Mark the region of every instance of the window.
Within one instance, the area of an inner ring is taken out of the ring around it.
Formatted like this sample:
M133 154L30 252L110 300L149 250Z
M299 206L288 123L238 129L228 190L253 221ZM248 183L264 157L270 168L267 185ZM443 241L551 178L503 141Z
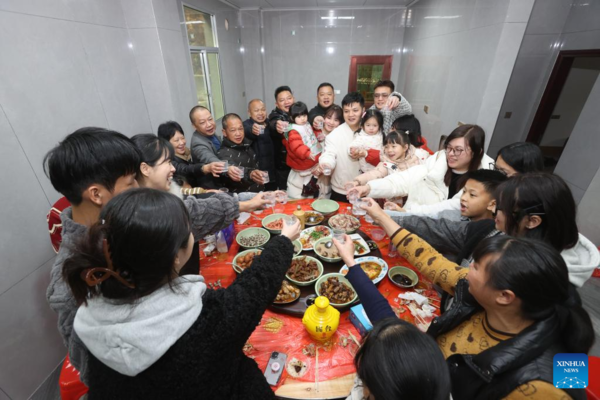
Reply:
M204 106L210 110L215 120L222 118L225 113L221 79L218 45L215 28L215 21L214 16L189 7L184 5L183 7L189 47L191 56L191 61L198 105Z
M380 80L390 79L391 71L392 56L351 56L351 63L348 90L350 92L359 91L365 99L365 104L368 109L373 103L373 93L375 84Z

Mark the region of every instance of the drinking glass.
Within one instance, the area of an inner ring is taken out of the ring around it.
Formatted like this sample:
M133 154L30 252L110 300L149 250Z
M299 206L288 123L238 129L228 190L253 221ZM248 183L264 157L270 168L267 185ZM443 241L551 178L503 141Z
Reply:
M395 208L393 204L387 203L384 206L384 210L395 210Z
M288 215L283 218L283 219L286 226L293 226L297 221L298 220L296 216L292 215Z
M263 199L267 200L269 202L264 206L272 208L275 206L276 202L276 198L275 193L271 192L265 192L263 195ZM274 210L271 211L274 213Z
M374 220L368 213L364 215L364 218L365 222L370 223L368 224L373 224L374 222Z
M287 132L290 127L290 126L289 122L285 121L282 121L283 127L284 132Z
M226 173L228 170L229 165L228 160L220 160L221 163L223 163L224 172Z
M260 171L261 174L263 179L263 184L265 184L269 183L269 173L266 171Z
M324 165L323 167L322 165L323 173L326 176L330 176L332 173L332 168L328 165Z
M238 170L240 174L242 179L244 179L245 172L245 168L241 166L236 166L236 167Z
M274 194L276 195L276 199L279 203L284 204L286 204L288 200L288 196L286 192L284 191L278 191Z
M395 257L398 255L397 250L395 246L392 241L393 240L390 240L388 248L388 256L391 257Z
M260 135L264 134L265 130L265 127L261 125L259 127L259 135Z
M350 203L354 205L359 199L358 191L350 189L351 190L347 192L347 197Z
M345 236L346 232L344 229L334 228L333 231L333 238L335 238L337 240L342 244L346 243L345 242Z
M323 121L319 121L317 124L317 129L322 129L323 127L323 123L324 125Z
M357 200L353 205L353 214L357 216L363 216L367 214L366 210L367 206L368 208L369 202L365 200Z

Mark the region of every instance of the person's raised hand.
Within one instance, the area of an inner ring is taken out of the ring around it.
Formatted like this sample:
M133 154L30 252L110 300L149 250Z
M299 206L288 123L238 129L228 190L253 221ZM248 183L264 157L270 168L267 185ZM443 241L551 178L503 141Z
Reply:
M243 202L239 202L239 206L240 212L251 212L256 210L265 208L268 203L269 205L269 201L263 198L264 193L258 193L251 199Z
M379 223L382 218L385 217L389 218L389 216L388 216L374 199L366 197L366 198L362 199L368 201L368 205L365 209L368 215L372 217L375 221Z
M243 176L241 173L241 171L235 166L229 166L228 169L228 174L231 180L238 182L242 180Z
M260 170L252 170L250 174L250 179L260 185L264 184L263 181L264 181L262 173Z
M344 243L339 243L341 242L334 238L332 240L334 244L338 250L342 259L349 268L355 265L354 256L355 249L354 244L352 240L349 235L345 234L344 237Z
M390 95L386 104L386 106L390 111L395 109L400 103L400 99L398 97L394 95Z
M366 185L362 186L356 186L351 189L348 191L348 195L351 193L355 193L357 194L359 198L366 197L370 192L370 186Z
M257 136L261 134L260 132L262 125L260 125L256 123L254 123L252 127L252 133Z
M210 173L215 177L219 177L220 174L226 171L224 167L224 162L218 161L214 162L212 162L208 164L206 164L206 167L208 171L208 173Z
M321 130L323 125L324 119L322 116L318 116L314 118L313 123L313 129L320 130Z
M286 126L287 128L288 123L285 121L278 120L276 123L276 129L278 133L283 134L285 131Z
M388 201L387 200L384 204L384 209L387 210L394 211L403 212L405 211L401 206L396 203Z
M288 225L284 223L281 231L281 235L288 237L291 241L297 240L299 236L301 231L301 226L300 222L298 218L296 218L294 224L292 225Z

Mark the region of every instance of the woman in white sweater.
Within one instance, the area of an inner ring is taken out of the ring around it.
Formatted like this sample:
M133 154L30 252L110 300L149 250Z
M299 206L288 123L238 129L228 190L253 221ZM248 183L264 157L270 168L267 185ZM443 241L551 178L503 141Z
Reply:
M472 170L493 168L493 160L484 153L485 133L481 127L469 124L458 127L449 135L445 142L445 148L427 159L425 164L413 167L409 170L393 174L381 179L370 181L366 185L353 188L361 197L369 195L374 198L385 198L409 196L405 207L409 209L413 206L435 204L451 198L453 202L459 203L461 194L458 189L459 181L463 174ZM444 208L452 208L452 204L444 204Z
M331 181L332 190L331 195L331 199L337 201L347 201L346 194L345 183L353 180L359 173L359 162L360 154L349 154L350 143L353 141L355 134L360 128L361 119L364 112L364 99L362 95L356 92L346 94L342 101L342 106L345 123L339 126L326 137L325 144L325 150L321 155L319 162L322 171L332 170Z

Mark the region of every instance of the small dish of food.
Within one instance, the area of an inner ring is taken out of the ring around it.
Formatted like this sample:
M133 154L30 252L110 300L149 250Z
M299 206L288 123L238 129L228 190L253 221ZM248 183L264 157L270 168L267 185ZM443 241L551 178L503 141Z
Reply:
M362 257L355 260L357 265L361 265L360 266L369 278L375 284L379 283L380 281L384 279L388 271L388 266L386 262L382 259L377 257L370 256L366 257ZM347 265L344 265L340 270L341 274L345 275L348 273L349 269Z
M322 276L317 282L315 286L315 289L317 296L324 296L328 298L332 306L337 307L345 307L356 301L358 296L350 283L342 274L336 273L331 273Z
M341 261L341 257L337 248L334 244L331 237L325 237L318 240L314 245L314 250L318 257L327 262L331 263Z
M332 232L330 228L325 226L319 225L305 229L301 232L299 239L302 245L303 250L313 250L314 245L319 239L332 236Z
M315 211L305 211L305 218L306 220L305 225L310 226L312 226L320 224L324 219L325 218L323 214L319 212Z
M345 230L347 234L354 233L361 225L360 221L355 217L351 215L345 214L339 214L330 218L328 223L331 228L336 229L341 229Z
M302 243L298 240L294 240L292 243L294 247L294 256L298 256L302 251Z
M400 266L395 266L389 270L388 275L391 282L395 285L401 288L411 288L417 285L419 281L418 276L414 271L406 267Z
M296 286L289 282L285 280L282 283L281 288L275 299L274 304L286 304L291 303L297 300L300 296L300 289Z
M247 248L254 248L262 246L267 243L270 238L270 233L266 229L254 227L250 227L243 230L237 234L236 239L237 243L242 247Z
M252 249L250 250L243 251L237 254L233 260L233 269L238 273L243 272L246 268L250 267L256 257L260 255L263 252L260 250Z
M355 256L363 256L371 252L369 246L365 240L358 234L353 234L349 236L352 240L354 244L355 248Z
M298 286L307 286L315 282L323 273L323 266L321 262L314 257L306 256L299 256L293 258L289 269L286 274L286 278Z
M286 214L276 213L275 214L269 215L263 218L262 222L262 226L270 232L276 234L280 234L283 226L284 222L283 218L286 217Z
M371 231L371 235L374 241L380 241L384 239L386 235L385 231L382 229L374 229Z

